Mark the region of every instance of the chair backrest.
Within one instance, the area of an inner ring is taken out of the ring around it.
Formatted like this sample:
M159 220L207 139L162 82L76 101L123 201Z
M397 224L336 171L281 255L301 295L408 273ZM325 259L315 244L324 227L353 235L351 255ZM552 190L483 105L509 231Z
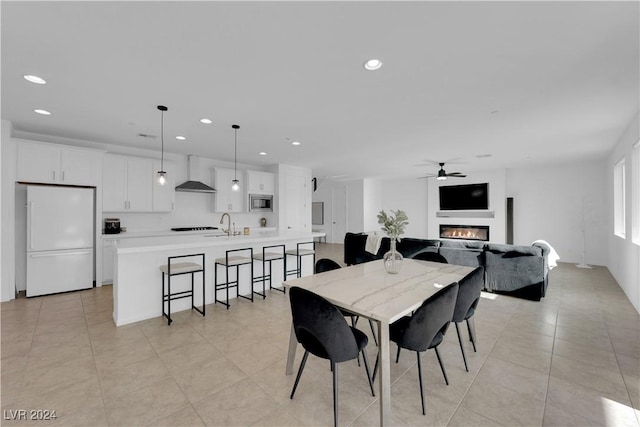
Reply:
M319 357L329 359L336 363L356 358L359 352L355 337L344 317L336 306L320 296L310 291L297 287L292 287L289 292L294 330L298 341L306 350Z
M447 261L445 257L435 252L422 252L413 256L413 259L443 263L447 263Z
M341 268L341 267L338 263L333 260L327 258L318 259L315 265L315 273L320 273Z
M472 308L475 309L480 299L481 291L484 285L484 268L481 266L476 268L469 274L459 281L459 288L452 322L463 322L468 316L468 314Z
M452 319L458 290L458 283L455 282L443 288L423 302L420 308L417 309L411 317L403 333L398 342L401 347L417 351L426 351L438 333L445 333Z

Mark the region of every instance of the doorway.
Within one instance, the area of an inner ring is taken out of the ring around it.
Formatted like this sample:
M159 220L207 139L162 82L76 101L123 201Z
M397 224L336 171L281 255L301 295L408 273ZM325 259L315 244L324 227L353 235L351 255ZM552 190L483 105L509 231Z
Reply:
M331 233L330 239L327 239L332 243L336 243L343 244L345 235L347 230L347 192L345 186L332 187L331 200L332 198L332 214L330 231Z

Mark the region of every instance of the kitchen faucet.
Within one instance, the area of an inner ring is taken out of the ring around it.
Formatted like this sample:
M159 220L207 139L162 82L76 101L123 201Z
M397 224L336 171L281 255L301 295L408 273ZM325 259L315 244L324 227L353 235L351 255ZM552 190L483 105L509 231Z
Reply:
M227 216L228 220L228 226L226 230L223 228L222 227L222 231L226 233L229 236L231 236L231 219L229 213L224 212L222 216L220 222L220 224L223 224L224 220L224 217Z

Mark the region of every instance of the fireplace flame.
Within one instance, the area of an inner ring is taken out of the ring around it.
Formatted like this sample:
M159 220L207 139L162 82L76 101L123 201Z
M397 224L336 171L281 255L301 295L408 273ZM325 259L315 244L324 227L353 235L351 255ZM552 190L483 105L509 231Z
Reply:
M473 227L458 226L454 227L449 227L443 226L440 235L443 238L464 239L473 240L488 241L488 230L483 228Z

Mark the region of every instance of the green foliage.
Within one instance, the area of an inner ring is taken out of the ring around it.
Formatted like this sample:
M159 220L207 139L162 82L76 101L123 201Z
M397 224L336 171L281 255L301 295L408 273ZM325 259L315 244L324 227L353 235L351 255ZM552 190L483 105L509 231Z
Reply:
M385 232L390 238L394 238L400 241L400 235L404 234L404 230L405 226L409 224L407 215L404 211L400 210L395 211L391 210L391 214L387 215L385 211L381 210L377 216L379 224L382 224L381 230Z

